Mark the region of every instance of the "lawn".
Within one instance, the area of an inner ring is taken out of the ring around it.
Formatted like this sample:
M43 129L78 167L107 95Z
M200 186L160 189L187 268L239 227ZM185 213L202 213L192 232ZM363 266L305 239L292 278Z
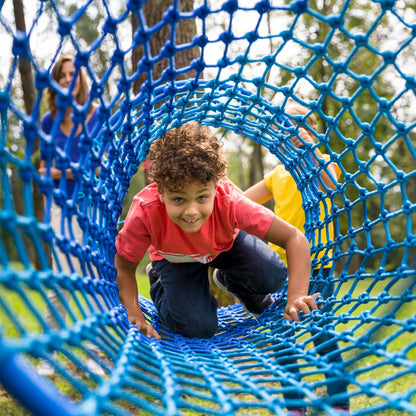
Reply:
M391 365L377 365L377 356L371 355L355 363L355 367L349 370L353 371L357 368L364 369L357 377L357 381L364 383L376 380L383 380L391 376L391 380L382 385L382 390L388 394L411 391L416 384L416 376L412 373L408 373L398 378L393 377L402 368ZM39 333L41 329L31 317L30 311L20 300L18 295L7 289L0 287L0 301L7 299L7 305L12 305L16 314L20 317L26 330ZM0 385L0 416L25 416L30 414L17 403ZM356 395L351 398L352 410L366 409L371 405L381 405L381 399L377 396ZM388 344L389 352L400 350L414 339L413 334L405 333L402 336L395 338ZM149 283L144 271L144 265L138 269L137 278L139 293L149 299ZM0 316L0 322L3 329L3 334L9 337L20 337L14 325L6 320L3 312ZM407 304L395 313L398 320L416 314L416 303ZM377 416L407 416L411 413L389 409L377 411ZM350 294L354 297L358 294L363 293L368 286L368 282L362 280ZM34 291L28 295L33 305L41 305L44 300ZM383 328L383 337L390 337L398 328L394 326L387 328ZM354 314L358 315L362 312L371 308L373 304L367 304L362 307L358 307ZM350 330L354 323L340 324L344 331ZM410 350L408 359L414 360L416 356L416 350ZM339 293L338 298L342 298L349 288L347 283L342 293ZM345 354L344 360L350 358L355 352L351 350ZM60 386L58 378L54 381L60 391L66 388L64 385ZM254 415L270 414L255 410L249 414ZM198 412L186 411L187 416L203 414ZM359 331L365 331L365 326L361 326L354 335L359 336ZM381 315L389 311L381 309L377 312ZM70 398L75 392L65 392ZM309 413L310 416L321 413ZM341 307L340 313L344 312ZM353 385L350 391L354 390Z

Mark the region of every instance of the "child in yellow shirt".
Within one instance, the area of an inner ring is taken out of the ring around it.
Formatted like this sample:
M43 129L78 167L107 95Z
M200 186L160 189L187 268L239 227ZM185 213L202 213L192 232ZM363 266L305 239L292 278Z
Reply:
M273 171L265 175L264 179L243 192L245 196L259 204L263 204L273 198L275 203L274 210L276 215L305 233L305 213L303 207L302 196L292 175L287 171L283 165L277 165ZM319 253L312 255L312 277L310 291L319 292L324 299L332 296L334 289L334 283L330 280L331 264L329 260L333 250L326 248ZM342 414L349 414L349 402L346 394L347 384L343 379L332 379L327 386L328 396L334 397L333 402L335 408ZM314 339L314 345L321 356L328 356L330 361L334 363L342 363L342 357L337 344L328 333L324 332ZM312 131L317 131L317 121L314 114L310 114L306 120L307 125L299 127L298 136L292 136L291 141L296 148L302 148L306 143L315 144L314 137ZM321 191L326 192L330 189L336 189L336 181L340 175L340 168L334 163L330 163L320 172L319 186ZM326 247L328 240L334 237L333 223L329 223L322 229L317 229L314 234L314 243ZM308 109L296 103L292 103L285 107L286 113L295 116L300 122L310 113ZM328 197L319 204L319 218L323 223L326 212L330 211L332 205ZM323 154L316 147L311 155L312 162L319 168L319 159L329 161L329 155ZM285 250L278 246L269 244L279 255L283 261L287 262ZM332 376L327 374L328 378Z

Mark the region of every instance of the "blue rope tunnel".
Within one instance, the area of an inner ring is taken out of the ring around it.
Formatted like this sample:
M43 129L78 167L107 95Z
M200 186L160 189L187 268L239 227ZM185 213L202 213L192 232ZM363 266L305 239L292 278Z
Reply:
M173 1L155 26L146 23L145 2L131 0L115 6L104 0L86 1L70 12L60 1L46 0L26 5L27 32L17 30L11 15L11 1L0 2L0 35L10 59L1 75L0 205L0 383L34 415L287 415L289 407L306 406L310 415L337 415L333 398L326 395L326 385L341 377L347 382L352 415L416 415L416 288L416 137L415 124L416 77L414 71L416 16L415 8L393 0L329 2L331 10L321 9L318 2L227 1L222 3L199 1L191 11L182 11L180 2ZM319 237L333 222L336 234L324 244L318 238L312 238L312 267L330 266L334 293L320 309L296 322L284 321L285 292L273 294L276 303L255 320L238 303L218 309L219 330L211 339L189 339L173 333L160 321L153 303L140 295L141 310L163 336L161 341L145 337L128 321L125 309L119 302L114 264L115 246L125 196L153 141L189 121L197 121L222 134L247 137L277 157L294 178L302 194L307 233ZM58 150L54 136L41 130L39 120L45 109L43 94L51 86L57 93L58 120L71 106L73 121L82 124L79 163L74 163L65 151ZM58 86L48 73L54 62L68 49L75 57L75 70L84 69L90 82L89 98L83 106L76 103L70 90ZM326 130L315 135L317 143L297 150L288 139L299 131L287 121L286 105L292 99L318 115ZM65 195L65 179L55 189L50 173L39 175L36 165L39 143L60 170L71 168L76 181L73 196ZM341 169L342 177L335 190L321 191L317 179L330 162L322 160L318 169L308 157L319 145ZM335 363L320 354L313 341L319 331L337 340L344 362ZM23 62L29 63L35 91L31 112L23 110L23 94L18 69ZM76 30L96 12L102 17L97 37L87 44ZM176 36L182 21L195 20L197 32L190 43L178 43ZM162 28L169 28L170 36L157 54L151 52L150 42ZM98 105L98 122L93 130L86 129L87 110L93 99ZM180 52L197 48L199 56L184 68L176 67ZM35 192L39 192L45 202L45 218L35 218ZM137 18L140 26L126 44L126 27L132 16ZM60 230L51 228L50 206L59 206ZM130 67L131 52L139 46L143 53L136 70ZM45 40L48 35L51 46L44 64L37 49ZM52 291L67 314L63 320L49 297ZM42 375L36 370L42 361L54 369L52 375ZM152 69L163 61L167 65L160 78L154 79ZM137 94L133 93L133 82L143 74L147 77ZM288 403L285 393L299 391L304 399ZM49 307L58 324L51 327L44 314ZM320 201L325 208L324 221L315 213ZM98 63L100 50L109 53L105 65ZM73 223L82 229L82 242L74 236ZM313 31L323 39L306 38ZM58 265L54 271L48 252Z

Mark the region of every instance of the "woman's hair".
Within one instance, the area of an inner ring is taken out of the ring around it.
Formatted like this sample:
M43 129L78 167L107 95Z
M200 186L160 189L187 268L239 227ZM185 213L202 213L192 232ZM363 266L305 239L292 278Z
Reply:
M211 181L216 183L222 178L226 177L227 167L227 162L222 153L221 148L221 144L215 136L211 134L208 127L201 126L194 122L189 122L178 128L174 128L170 130L163 136L152 143L149 154L149 158L152 162L148 171L148 179L155 182L160 189L166 189L170 191L180 191L185 183L198 182L205 184Z
M309 113L310 111L309 109L301 105L296 102L290 102L287 106L286 104L285 110L286 114L291 115L299 116L303 116ZM317 131L318 126L317 125L317 120L315 114L311 113L308 117L306 121L307 123L313 130Z
M87 100L89 96L88 85L86 78L82 69L80 68L78 73L79 81L79 89L78 94L74 97L78 104L84 104ZM62 55L58 60L53 66L51 72L51 77L58 82L60 77L63 65L66 62L74 62L74 57L71 55ZM53 117L55 117L58 111L56 103L56 93L53 89L49 87L47 91L47 103L50 111Z

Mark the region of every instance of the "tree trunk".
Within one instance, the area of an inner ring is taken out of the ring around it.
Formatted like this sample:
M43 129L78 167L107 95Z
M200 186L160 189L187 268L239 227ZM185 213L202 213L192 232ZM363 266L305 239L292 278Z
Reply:
M172 4L170 0L153 0L143 4L143 9L145 16L147 27L152 27L156 24L162 21L163 15L168 8ZM194 19L181 19L176 30L175 46L181 44L190 42L196 34L196 25ZM170 25L165 25L150 38L150 52L152 58L158 55L167 41L169 40L171 27ZM199 56L199 49L196 47L191 49L187 48L174 54L175 68L182 68L188 66L192 60ZM152 82L160 78L164 69L168 67L169 61L166 57L153 64L152 73ZM138 64L144 55L143 46L141 45L133 49L132 58L132 64L133 72L137 72ZM133 94L139 94L141 86L147 78L148 73L143 73L133 82ZM193 0L182 0L180 3L181 11L189 11L193 10ZM136 14L132 14L132 34L133 38L140 25ZM189 73L176 74L174 80L190 78L194 75ZM145 183L149 184L145 173L147 162L146 160L142 165L145 178Z
M160 22L164 13L171 4L171 0L152 0L152 2L147 2L143 6L147 26L151 27ZM177 45L190 42L196 34L196 28L195 21L191 19L182 19L178 25L175 41ZM170 32L170 26L166 25L155 34L150 39L150 50L152 57L157 56L165 44L169 40ZM196 47L191 49L187 48L174 54L175 69L183 68L190 65L191 61L199 56L199 49ZM235 303L235 298L232 296L219 290L212 281L212 269L209 274L211 285L211 290L218 302L219 306L223 306ZM160 78L164 69L168 67L169 63L168 59L164 58L155 64L152 70L152 81L156 80ZM140 45L133 50L132 57L132 61L133 72L137 71L139 63L143 56L143 47ZM133 90L134 94L139 94L141 86L147 77L147 73L142 73L135 81L133 85ZM182 11L189 11L193 10L193 0L182 0L180 3ZM132 29L133 37L139 28L139 22L136 15L132 14ZM195 74L188 72L174 76L176 80L191 78L195 76Z
M33 108L35 93L30 61L25 57L19 57L19 69L21 80L25 110L27 114L31 113ZM26 34L26 28L24 14L24 8L22 0L13 0L13 4L16 27L16 29ZM15 176L13 185L14 201L17 212L24 212L22 193L22 187L20 182L17 177L18 172L14 170L13 175ZM44 209L43 204L43 198L37 187L38 186L33 186L33 196L34 212L35 216L39 221L43 221L43 213ZM34 247L25 239L28 252L30 258L34 263L37 268L41 268ZM39 149L39 142L37 139L34 144L34 153L37 153ZM36 169L39 169L39 158L35 162ZM49 254L49 250L45 247L45 251Z
M253 151L251 155L250 162L249 187L263 179L264 172L264 168L262 150L262 146L258 143L253 143Z
M147 27L152 27L156 24L162 21L163 15L168 8L172 4L170 0L154 0L143 4L143 9L146 19L146 23ZM175 41L176 45L191 42L196 33L196 25L194 19L181 19L176 30L176 37ZM170 25L165 25L150 38L150 51L152 58L158 55L167 41L169 40L171 27ZM194 58L195 60L199 55L199 49L196 47L192 48L187 48L174 54L175 67L179 69L188 66ZM159 79L164 69L168 67L169 63L168 58L164 58L155 63L152 69L152 76L153 80ZM132 56L133 72L137 71L138 63L143 56L143 47L140 45L134 49ZM136 95L139 91L141 86L147 77L147 73L142 73L135 81L133 85L133 90ZM181 11L189 11L193 10L193 0L182 0L180 3ZM133 37L139 28L139 22L136 15L132 14L132 25ZM179 74L175 76L175 80L191 78L194 75L188 72L183 74Z
M22 86L25 109L28 115L32 111L34 99L34 94L33 81L30 62L26 57L20 57L19 62L19 70L21 77ZM13 0L16 29L26 34L26 28L24 16L24 9L22 0Z

